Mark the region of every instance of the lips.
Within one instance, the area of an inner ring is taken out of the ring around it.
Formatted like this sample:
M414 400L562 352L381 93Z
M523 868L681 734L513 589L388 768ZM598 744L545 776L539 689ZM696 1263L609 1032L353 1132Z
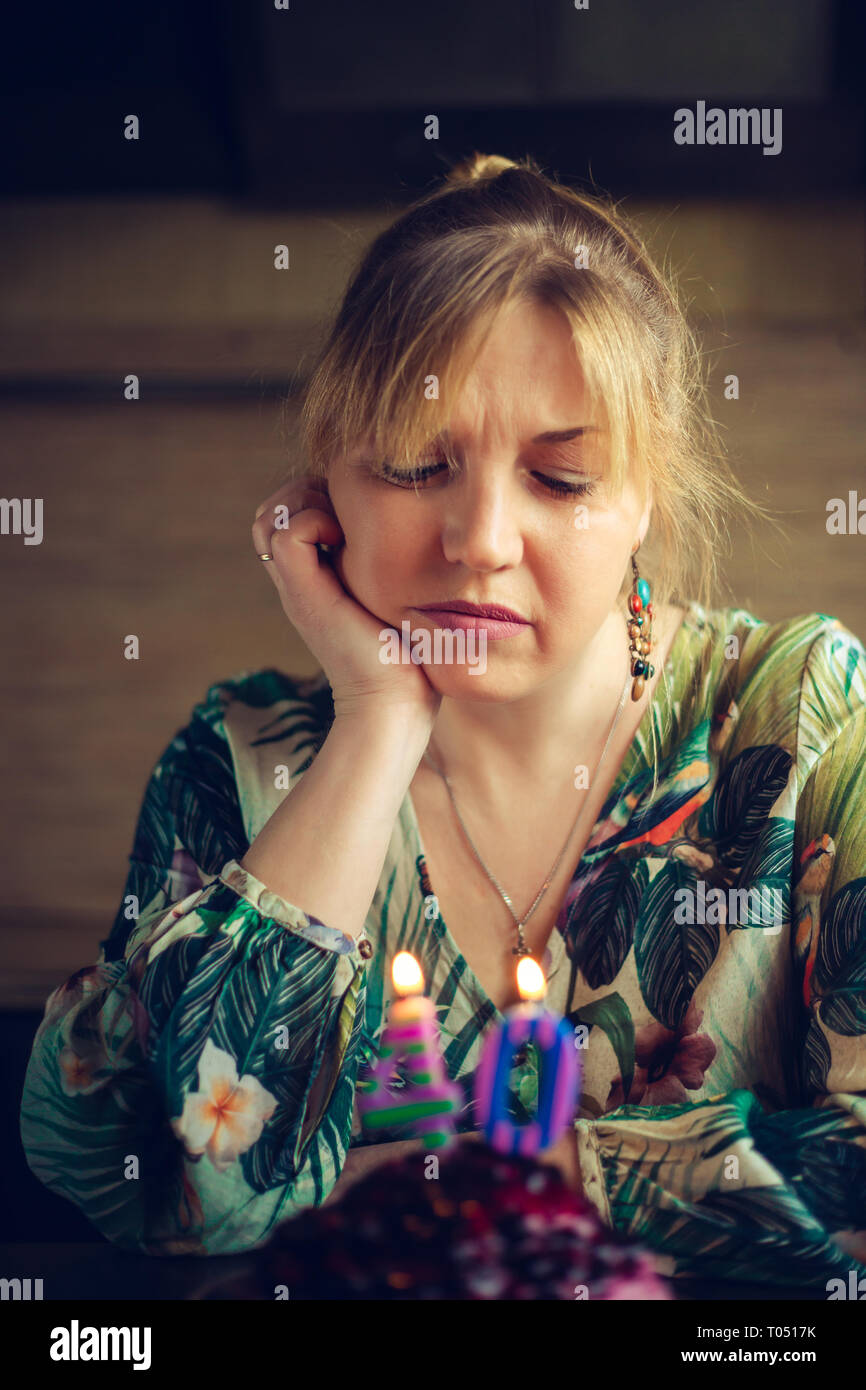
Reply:
M489 604L476 604L460 600L453 600L417 606L420 612L451 612L512 623L527 624L528 620L514 610L501 605Z
M437 628L476 633L482 638L496 641L524 634L532 623L504 605L474 604L461 599L415 608Z

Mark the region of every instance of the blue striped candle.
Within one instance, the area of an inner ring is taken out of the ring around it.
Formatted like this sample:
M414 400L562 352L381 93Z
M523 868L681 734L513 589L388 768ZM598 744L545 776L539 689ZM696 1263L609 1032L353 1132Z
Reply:
M552 1146L573 1120L580 1092L581 1071L572 1029L563 1018L547 1009L539 1002L547 990L543 973L532 957L524 956L518 964L518 986L524 1001L505 1012L503 1022L493 1028L485 1041L480 1062L475 1075L474 1090L479 1121L488 1143L499 1152L531 1156ZM516 1050L527 1043L534 1043L540 1055L540 1082L535 1118L520 1125L507 1113L508 1086Z

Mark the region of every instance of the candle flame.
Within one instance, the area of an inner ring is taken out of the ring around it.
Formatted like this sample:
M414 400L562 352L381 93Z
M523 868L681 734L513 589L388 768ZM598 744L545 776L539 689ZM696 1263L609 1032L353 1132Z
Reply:
M544 974L538 963L531 956L524 956L519 959L517 970L517 984L521 997L525 1001L542 1000L545 996L547 988Z
M392 980L396 992L402 996L421 992L423 988L423 977L418 963L412 954L402 950L394 958L392 965Z

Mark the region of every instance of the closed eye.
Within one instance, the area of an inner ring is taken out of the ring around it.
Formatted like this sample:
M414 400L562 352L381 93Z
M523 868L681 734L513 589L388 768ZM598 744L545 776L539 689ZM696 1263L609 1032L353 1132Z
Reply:
M391 484L408 488L414 486L448 467L444 460L421 465L407 471L396 470L381 462L376 468L374 474ZM531 475L553 495L558 497L587 496L594 490L595 482L587 479L572 483L536 471Z

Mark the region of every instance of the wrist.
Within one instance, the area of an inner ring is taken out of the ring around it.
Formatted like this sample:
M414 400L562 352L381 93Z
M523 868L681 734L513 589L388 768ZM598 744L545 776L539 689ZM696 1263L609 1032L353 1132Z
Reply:
M429 741L429 730L410 717L401 714L392 719L388 710L378 712L375 718L356 716L345 716L334 720L322 751L329 763L332 759L337 769L343 768L345 775L375 784L377 801L383 806L385 815L396 815L417 770Z
M412 706L392 704L368 709L335 710L335 717L330 730L340 738L345 737L360 740L372 740L376 745L395 744L412 749L417 747L419 760L426 748L432 731L432 719Z

